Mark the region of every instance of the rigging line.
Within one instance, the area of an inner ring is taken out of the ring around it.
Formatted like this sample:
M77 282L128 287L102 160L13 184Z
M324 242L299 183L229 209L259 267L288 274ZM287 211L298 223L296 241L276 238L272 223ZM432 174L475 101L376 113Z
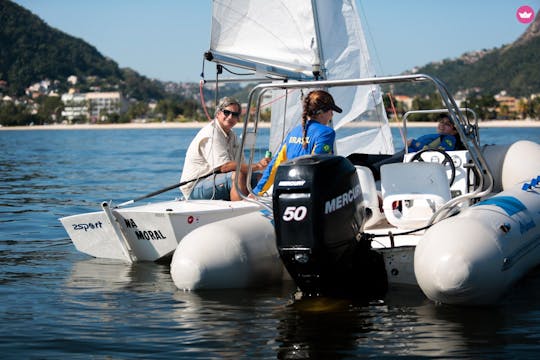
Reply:
M199 93L200 97L201 105L206 116L208 121L212 120L211 119L208 113L206 105L206 101L205 101L203 88L205 83L206 83L204 72L205 66L205 61L203 57L202 70L200 75L201 79L199 83Z
M372 48L375 55L376 61L383 74L382 65L379 58L377 50L370 28L361 0L357 0L360 10L360 15L362 18L359 25L361 30L364 34L364 39L365 45L368 50L367 53L361 52L360 56L363 58L365 64L370 64L372 59L368 56L370 52L370 47ZM376 105L375 109L377 113L378 119L385 117L388 123L388 120L382 97L380 90L380 86L372 85L370 95L374 101L374 104L378 104L374 93L379 93L380 95L381 109ZM371 76L375 77L377 72L375 69L370 69L368 66L368 71L372 71L372 74L366 74L367 76ZM391 137L389 142L387 138L384 144L386 149L390 142L393 144ZM366 39L366 31L370 40L369 43ZM384 138L387 134L385 132L381 132ZM378 129L382 129L382 122L381 124ZM365 26L362 26L364 22Z
M199 83L199 92L201 104L202 107L206 117L208 121L212 121L212 119L209 114L206 106L206 102L204 96L204 92L203 88L206 81L204 79L204 60L203 63L203 69L201 73L202 78ZM192 191L202 176L203 175L199 175L194 181L195 185L193 186ZM212 199L215 195L215 176L213 176L214 184ZM214 137L215 125L213 128L212 138ZM214 151L210 150L211 154ZM189 193L188 198L189 200L190 195ZM213 143L212 141L212 145L213 147ZM217 102L216 105L217 107Z
M217 107L219 100L219 75L223 73L222 72L223 67L221 64L217 64L216 67L216 72L215 91L215 106Z
M384 105L383 96L381 92L380 86L373 84L371 85L367 85L371 90L368 95L373 101L375 105L374 108L375 114L376 112L375 120L378 120L379 124L377 127L379 130L379 132L384 139L384 148L386 151L391 150L388 148L390 143L393 144L392 137L391 133L387 134L383 129L383 120L386 119L386 125L389 126L385 107ZM377 93L380 96L375 97ZM389 140L387 135L391 136ZM396 151L393 148L392 151Z
M205 59L203 55L202 65L202 69L200 75L201 78L204 82L205 74L204 76L205 68Z
M248 76L256 74L254 73L256 72L248 73L238 73L231 70L223 65L222 64L222 68L226 70L228 72L235 75L244 76Z
M280 100L288 96L288 92L289 90L286 90L285 94L278 97L266 103L261 104L261 108L267 107ZM290 89L290 94L291 93L293 93L299 89Z
M384 70L378 54L377 48L375 44L375 41L371 32L371 29L368 22L366 13L362 4L362 0L357 0L357 4L358 4L361 10L361 16L363 17L362 22L365 23L365 27L367 31L369 39L370 39L370 44L373 49L373 51L377 60L376 61L382 75L386 72Z
M208 113L205 100L204 97L203 87L205 82L203 78L199 83L200 93L201 105L202 105L204 112L208 120L209 121L213 121L212 120ZM206 177L201 174L194 179L193 180L194 184L191 190L192 191L201 178L202 179ZM213 176L214 182L214 193L212 196L213 199L215 192L215 176ZM190 193L187 197L189 199L191 192Z
M219 75L222 74L223 66L220 64L216 64L216 71L215 94L215 113L217 112L217 108L219 101ZM212 167L215 168L215 164L216 162L214 156L213 147L215 138L216 126L220 126L220 131L222 131L221 126L217 120L215 115L214 118L213 123L212 138L210 150L210 153L212 157ZM214 175L213 180L213 190L212 194L211 199L214 199L216 194L216 178Z
M211 118L209 114L207 109L206 104L204 97L204 93L203 89L205 81L206 80L202 79L199 84L199 89L201 105L206 116L208 121L211 121Z
M393 101L392 94L393 93L389 92L387 94L389 98L392 109L393 112L397 122L399 123L399 118ZM399 128L400 134L405 147L407 147L407 138L406 140L401 125L397 128Z
M199 83L199 92L201 104L202 107L206 117L208 121L212 121L212 120L208 112L208 110L206 106L206 102L204 96L204 91L203 89L206 82L204 78L204 61L203 59L202 71L200 75L201 79ZM191 188L191 190L190 194L188 194L187 198L188 200L191 194L198 181L206 176L201 175L198 175L196 179L193 180L195 185ZM214 184L212 199L215 195L215 176L213 176Z

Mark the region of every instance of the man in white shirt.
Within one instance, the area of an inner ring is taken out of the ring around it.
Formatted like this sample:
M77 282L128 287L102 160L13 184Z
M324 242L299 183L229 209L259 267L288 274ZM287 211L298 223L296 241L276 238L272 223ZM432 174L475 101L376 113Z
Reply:
M242 200L240 193L247 195L246 178L248 168L246 164L242 164L241 171L237 176L236 169L237 165L235 160L236 152L239 146L238 139L232 128L238 123L241 112L241 106L237 100L229 97L221 99L216 109L215 118L200 130L190 144L187 151L181 178L181 182L197 179L206 175L217 169L218 173L206 178L190 182L180 188L185 198L196 199ZM252 165L252 171L261 171L265 169L270 159L265 157L259 163ZM235 185L235 176L239 177L239 190Z

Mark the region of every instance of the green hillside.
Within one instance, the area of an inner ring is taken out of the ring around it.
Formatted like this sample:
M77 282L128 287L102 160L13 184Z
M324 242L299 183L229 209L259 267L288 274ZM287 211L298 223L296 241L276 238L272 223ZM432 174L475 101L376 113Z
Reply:
M130 69L121 69L114 60L104 57L98 50L81 39L76 38L51 27L38 17L22 7L8 0L0 0L0 80L4 86L2 93L17 96L22 95L27 87L44 79L50 80L60 93L67 91L66 78L71 75L76 75L79 80L78 87L81 92L88 91L92 88L98 88L102 91L119 90L127 97L143 101L166 98L164 84L156 80L151 80ZM520 97L540 92L540 13L523 35L512 44L496 49L479 51L462 55L460 58L431 63L416 69L415 72L428 74L439 78L445 82L452 93L471 90L487 95L493 95L505 89L509 95ZM409 95L418 94L418 88L406 85L396 88L395 93ZM425 93L433 92L426 88Z
M499 48L464 54L460 58L429 64L415 69L415 73L422 73L437 77L446 83L451 92L474 90L486 94L494 95L504 90L510 95L517 97L527 97L532 94L540 93L540 42L540 13L523 35L513 43ZM400 94L412 95L412 86L405 86L399 89Z
M103 56L96 48L79 39L52 28L38 17L19 5L7 0L0 0L0 80L7 81L7 92L11 95L21 95L28 86L43 79L58 80L60 84L64 83L68 76L76 75L82 82L81 86L98 86L102 89L109 87L122 90L126 96L140 99L149 98L162 98L164 93L161 85L150 80L129 69L120 69L116 62Z

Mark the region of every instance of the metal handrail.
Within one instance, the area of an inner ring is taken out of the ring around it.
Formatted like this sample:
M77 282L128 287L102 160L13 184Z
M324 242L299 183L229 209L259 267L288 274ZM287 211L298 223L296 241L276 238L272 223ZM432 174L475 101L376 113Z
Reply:
M274 89L286 90L288 89L319 88L323 87L327 88L338 87L387 84L405 82L421 82L430 81L435 87L440 95L450 119L454 125L458 134L464 145L468 149L474 166L479 174L479 183L475 196L479 197L491 192L494 184L493 176L481 151L477 131L477 123L471 125L442 81L434 77L424 74L406 75L338 80L329 80L259 84L249 92L248 103L239 150L237 154L237 172L240 171L241 162L249 132L256 136L260 114L261 100L265 92ZM252 141L248 165L252 165L254 154L254 141ZM249 119L253 117L253 129L249 131ZM455 206L457 197L451 200L447 205ZM255 111L251 116L251 108L255 101ZM242 194L243 199L260 202L247 197ZM251 169L248 173L248 183L251 178ZM238 188L238 176L234 183Z
M407 139L407 120L410 115L421 114L435 114L448 113L448 109L430 109L428 110L410 110L406 112L403 116L402 120L405 140ZM462 124L465 129L471 129L470 131L466 131L467 134L472 132L475 139L480 144L478 133L477 131L478 127L478 119L477 115L475 111L469 108L459 108L463 112L469 112L473 115L474 123L472 125L467 116L466 120L466 124ZM406 153L408 152L406 148Z

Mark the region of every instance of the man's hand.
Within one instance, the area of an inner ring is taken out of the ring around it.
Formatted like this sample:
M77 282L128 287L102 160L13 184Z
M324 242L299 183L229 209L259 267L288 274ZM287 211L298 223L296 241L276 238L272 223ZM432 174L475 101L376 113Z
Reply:
M236 169L236 162L232 161L229 161L221 166L220 169L221 173L226 173L237 170Z
M264 170L267 167L271 160L271 158L267 157L263 158L257 163L255 170L258 171Z

